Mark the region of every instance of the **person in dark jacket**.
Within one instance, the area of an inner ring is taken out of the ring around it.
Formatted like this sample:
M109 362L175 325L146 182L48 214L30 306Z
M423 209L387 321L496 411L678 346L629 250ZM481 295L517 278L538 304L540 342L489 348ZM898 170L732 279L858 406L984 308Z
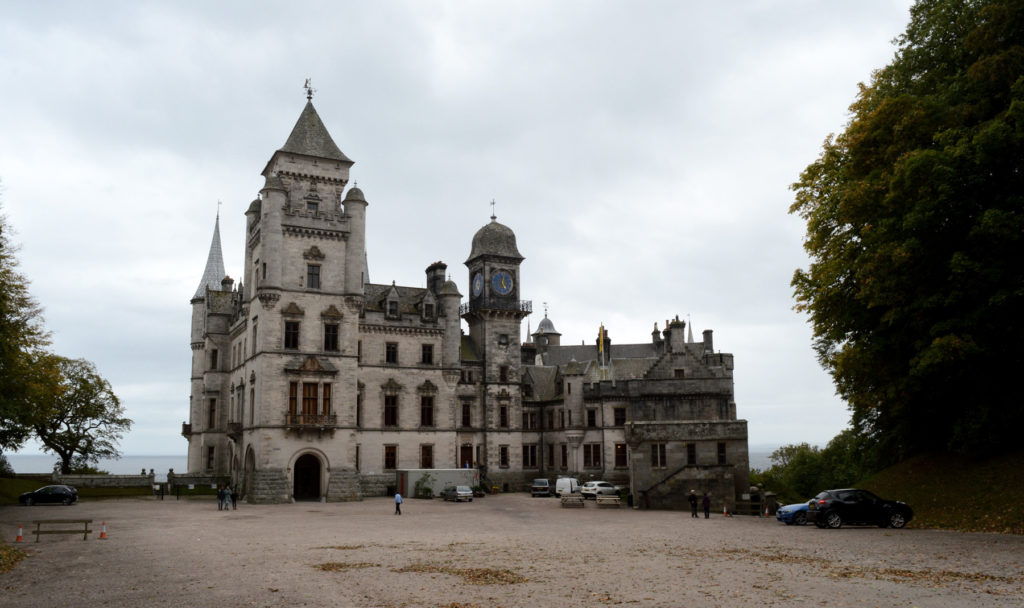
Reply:
M704 512L705 519L709 519L710 515L710 509L711 499L705 491L702 500L702 504Z
M692 518L698 518L698 509L697 505L698 499L695 493L695 490L691 490L688 499L690 505Z

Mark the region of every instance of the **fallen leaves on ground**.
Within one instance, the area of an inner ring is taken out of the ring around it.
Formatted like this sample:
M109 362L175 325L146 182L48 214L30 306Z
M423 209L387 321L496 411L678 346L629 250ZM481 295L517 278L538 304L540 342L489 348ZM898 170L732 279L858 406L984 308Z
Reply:
M328 562L314 565L314 567L323 571L337 572L355 569L377 567L381 564L366 562Z
M0 573L4 573L11 570L23 559L27 557L27 553L17 548L8 546L0 545Z
M415 572L420 573L442 573L461 577L464 583L472 585L513 584L525 582L529 580L510 570L503 570L488 568L457 568L435 564L417 563L411 565L392 570L397 573Z

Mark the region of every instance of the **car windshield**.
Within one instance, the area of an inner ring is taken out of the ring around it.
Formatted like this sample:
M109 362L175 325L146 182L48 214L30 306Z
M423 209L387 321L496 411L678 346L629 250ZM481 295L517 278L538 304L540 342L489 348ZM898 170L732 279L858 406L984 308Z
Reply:
M469 492L471 491L469 487L467 486L458 486L456 491L463 492Z
M547 486L548 484L549 483L547 479L537 479L533 480L533 485L538 486Z

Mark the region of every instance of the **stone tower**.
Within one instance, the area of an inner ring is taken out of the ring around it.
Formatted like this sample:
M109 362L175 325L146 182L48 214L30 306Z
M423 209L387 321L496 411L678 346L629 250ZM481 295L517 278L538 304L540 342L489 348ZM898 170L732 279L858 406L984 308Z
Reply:
M531 313L531 302L520 300L520 265L524 258L518 251L514 232L491 216L491 222L479 229L472 239L471 253L465 263L469 271L470 295L462 315L469 327L469 336L475 350L481 358L483 378L481 398L484 421L483 449L487 477L500 481L504 470L522 470L522 439L520 435L522 408L520 385L521 367L520 337L522 320Z

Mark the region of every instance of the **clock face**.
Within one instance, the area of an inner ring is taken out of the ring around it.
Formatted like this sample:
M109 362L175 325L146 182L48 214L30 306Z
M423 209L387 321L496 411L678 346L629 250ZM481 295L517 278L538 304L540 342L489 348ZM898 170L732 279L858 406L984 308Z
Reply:
M482 274L478 273L473 276L472 282L472 296L478 296L482 293L483 287L483 281Z
M497 272L493 275L492 284L494 291L500 295L507 295L512 291L513 285L513 279L511 274L506 271L502 270Z

